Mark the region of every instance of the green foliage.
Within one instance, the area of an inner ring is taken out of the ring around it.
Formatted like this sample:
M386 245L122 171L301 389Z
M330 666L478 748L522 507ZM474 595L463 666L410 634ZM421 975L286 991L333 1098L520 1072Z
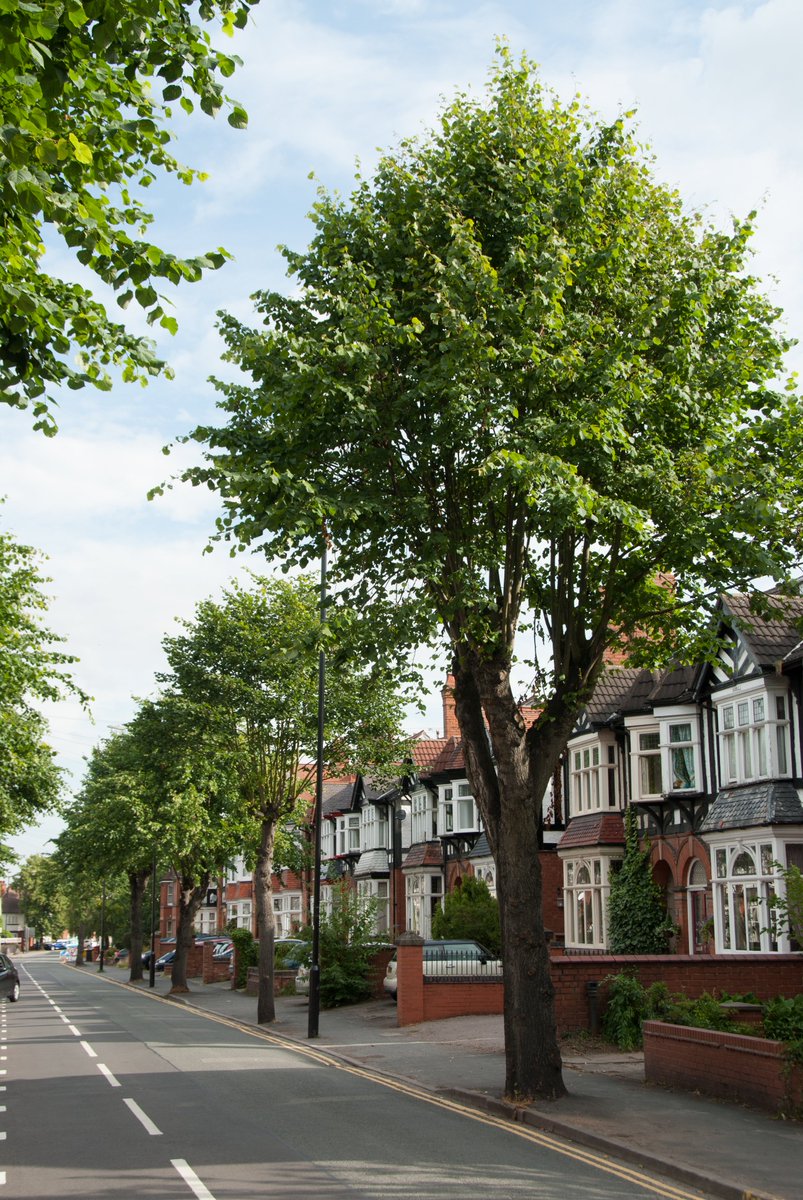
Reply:
M320 999L322 1007L329 1008L356 1003L369 997L371 989L368 976L376 940L375 924L376 903L362 901L345 879L333 886L332 913L322 915L320 930Z
M59 936L68 925L68 909L61 866L53 856L32 855L22 864L13 883L19 893L26 924L35 930L38 937L44 935Z
M611 876L609 900L609 917L608 936L610 952L614 954L662 954L667 952L669 938L675 929L666 911L660 889L653 879L650 863L649 847L640 849L636 815L630 806L625 813L625 852L620 869Z
M625 971L617 975L607 977L604 982L607 986L607 1005L603 1019L603 1031L606 1038L614 1043L622 1050L629 1051L639 1048L642 1043L641 1026L649 1011L646 991L636 976Z
M85 287L52 276L42 268L46 241L55 233L81 264L114 290L122 310L133 300L145 310L147 321L174 332L176 324L155 287L199 279L204 270L219 267L227 256L222 249L184 260L152 243L145 235L153 219L142 202L142 193L162 171L188 185L202 175L181 165L169 151L171 106L176 100L187 113L197 105L210 116L229 104L228 122L237 129L247 123L244 111L225 97L220 79L230 76L240 60L215 48L207 25L218 22L224 35L245 24L253 0L202 0L197 5L184 0L5 0L0 7L0 191L4 217L0 272L0 399L22 409L32 403L35 427L50 435L57 430L46 392L53 385L109 387L108 365L120 365L125 379L143 379L164 369L150 341L127 333ZM79 366L71 366L67 355L74 346L80 350Z
M498 900L490 894L485 881L466 876L460 885L444 898L443 906L432 915L432 934L435 939L456 938L475 939L497 956L501 953L501 932Z
M47 724L39 709L39 704L72 694L86 704L87 698L74 682L67 668L77 660L60 650L62 640L44 626L40 617L49 604L42 588L47 581L41 574L36 552L0 530L0 836L17 831L57 804L62 781L47 739Z
M242 989L246 986L249 967L256 966L258 962L258 946L250 930L246 928L235 928L230 931L230 935L235 947L235 959L237 967L237 973L235 983L236 988Z
M803 947L803 875L798 867L793 865L783 868L781 864L775 864L781 875L783 882L783 893L773 895L770 900L770 906L772 910L773 933L776 938L785 932L799 947Z
M344 198L321 191L312 213L312 241L302 252L287 250L288 294L258 293L255 328L225 313L220 324L229 360L243 374L218 384L220 419L190 432L205 458L182 478L218 490L223 507L215 536L303 565L318 557L324 524L336 548L331 575L340 600L368 619L373 645L405 671L413 648L434 637L448 644L471 781L497 861L499 898L517 888L504 924L505 953L525 960L505 988L508 1016L526 1020L530 1049L550 1038L550 1053L508 1055L507 1094L555 1094L557 1051L549 1006L542 1003L545 943L527 936L537 892L538 805L577 717L596 683L608 644L626 641L633 655L664 661L714 653L711 617L717 595L768 576L792 588L798 570L801 526L800 397L783 379L788 339L748 268L752 218L723 233L687 212L681 197L658 182L650 156L637 144L628 115L605 124L574 100L566 106L543 86L533 64L501 52L484 96L458 95L426 136L405 140ZM519 718L511 677L517 632L525 610L551 658L534 666L542 715L528 728ZM661 573L672 573L675 588L661 587Z

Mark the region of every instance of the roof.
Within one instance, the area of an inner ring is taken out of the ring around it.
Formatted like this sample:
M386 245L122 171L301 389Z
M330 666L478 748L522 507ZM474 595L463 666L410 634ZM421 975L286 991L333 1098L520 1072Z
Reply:
M429 842L415 844L409 850L402 864L404 870L412 868L425 866L430 867L441 867L443 863L443 853L440 841L427 841Z
M420 735L412 741L411 752L414 765L419 768L427 768L437 759L449 741L454 741L454 739L438 738L428 738L423 735Z
M558 844L559 851L570 848L589 847L604 845L624 845L625 840L624 825L621 813L606 813L588 814L572 819Z
M438 757L430 764L428 773L433 775L446 772L459 770L465 772L465 758L461 741L455 737L450 737L446 742Z
M354 869L354 878L369 876L373 874L388 874L389 870L388 859L388 851L384 849L375 849L362 853Z
M482 831L480 834L474 847L467 855L468 858L485 858L492 857L491 849L488 840L486 832Z
M750 596L742 594L729 594L723 597L723 613L735 618L739 629L761 666L771 667L799 648L803 626L803 596L785 596L775 592L768 592L765 597L779 609L778 615L770 617L757 615L750 610Z
M700 833L715 833L725 830L777 825L803 825L803 808L800 793L790 781L769 781L720 790L700 827Z
M336 813L351 809L355 782L354 777L343 779L324 780L322 787L322 816L330 816Z

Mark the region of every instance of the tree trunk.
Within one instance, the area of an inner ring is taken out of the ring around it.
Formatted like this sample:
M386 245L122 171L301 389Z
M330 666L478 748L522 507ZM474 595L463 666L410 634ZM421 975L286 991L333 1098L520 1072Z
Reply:
M76 951L75 966L84 966L84 946L86 926L82 921L77 927L77 934L78 942Z
M504 968L504 1022L506 1061L505 1096L515 1102L528 1102L535 1098L559 1098L565 1094L554 1012L554 995L543 918L540 849L541 801L561 751L545 745L543 756L528 743L527 730L511 691L508 668L504 663L484 661L464 650L455 661L455 701L463 740L468 776L481 811L497 869ZM490 732L493 755L487 741ZM555 733L548 727L551 743Z
M130 894L130 910L129 983L143 980L142 953L142 904L148 879L150 878L151 868L149 867L136 872L129 873L128 878Z
M276 1020L274 990L274 960L275 920L273 910L272 872L275 835L275 821L273 817L263 817L254 880L259 948L258 969L259 975L257 1017L258 1023L270 1023Z
M178 924L176 942L176 956L172 970L172 979L170 994L185 993L189 991L187 980L187 962L190 949L194 943L194 920L207 894L211 876L209 871L203 871L197 880L193 875L180 874L178 880L180 886Z

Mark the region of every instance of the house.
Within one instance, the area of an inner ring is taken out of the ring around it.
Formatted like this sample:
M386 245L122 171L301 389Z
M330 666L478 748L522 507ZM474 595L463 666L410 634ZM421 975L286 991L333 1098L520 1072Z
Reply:
M771 898L782 888L781 869L803 863L803 822L801 748L803 649L800 632L803 599L768 595L778 609L774 615L754 615L745 596L724 596L720 608L720 652L715 662L698 667L651 671L610 663L570 738L565 759L564 779L568 822L557 848L563 867L567 951L602 952L608 945L607 906L611 878L622 858L624 843L623 812L629 804L637 810L640 832L649 842L653 875L665 894L668 910L678 929L675 950L692 955L708 951L710 940L718 953L789 952L789 936L774 928Z

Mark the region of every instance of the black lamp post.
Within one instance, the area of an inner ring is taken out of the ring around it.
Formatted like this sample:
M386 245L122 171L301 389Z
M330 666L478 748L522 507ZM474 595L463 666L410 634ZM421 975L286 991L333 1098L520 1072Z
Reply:
M323 792L323 765L325 702L325 656L322 639L319 654L318 687L318 717L316 775L316 793L314 819L312 943L309 985L308 1038L317 1038L319 1029L320 993L320 923L322 814ZM328 539L324 524L320 585L320 620L322 629L325 617Z
M149 970L149 988L155 988L155 947L156 925L156 883L157 867L156 850L154 846L152 866L151 897L151 930L150 947Z

